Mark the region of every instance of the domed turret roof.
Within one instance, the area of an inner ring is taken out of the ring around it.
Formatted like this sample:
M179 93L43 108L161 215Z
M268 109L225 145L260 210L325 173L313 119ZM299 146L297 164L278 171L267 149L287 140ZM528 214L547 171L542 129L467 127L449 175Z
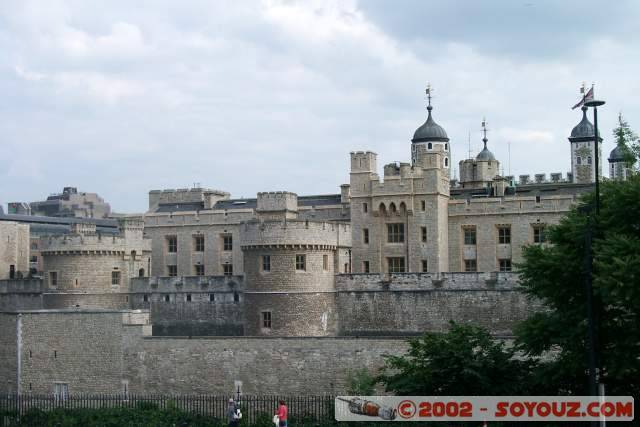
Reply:
M494 155L485 145L485 146L481 152L477 155L476 160L491 161L495 161L496 159Z
M586 115L587 107L582 106L583 115L582 119L580 123L574 127L571 133L571 138L594 138L594 127L592 123L588 120Z
M433 108L430 104L427 108L428 112L428 116L426 122L415 131L412 141L413 143L420 142L448 142L449 139L445 130L433 120L431 112Z
M609 162L620 162L624 161L624 157L623 152L618 145L610 152L609 158Z

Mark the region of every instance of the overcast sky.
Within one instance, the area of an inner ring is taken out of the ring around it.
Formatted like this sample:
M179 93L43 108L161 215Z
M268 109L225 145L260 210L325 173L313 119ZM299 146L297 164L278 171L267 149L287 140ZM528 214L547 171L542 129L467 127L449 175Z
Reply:
M639 37L640 1L388 1L384 0L303 2L195 1L18 1L0 2L0 203L41 200L65 186L77 186L80 191L97 192L118 212L141 212L146 209L148 190L200 186L229 191L233 197L254 197L258 191L290 190L301 195L339 193L339 184L348 182L349 151L364 150L377 151L379 167L393 161L410 161L410 138L426 117L424 89L429 81L434 88L434 117L450 136L456 170L458 161L468 156L470 133L472 156L482 148L480 125L485 115L489 126L489 147L504 165L505 174L566 172L570 170L568 133L580 119L581 111L569 109L578 99L580 82L596 83L596 96L607 101L599 115L605 158L613 147L611 132L621 111L635 130L640 131L640 108L636 97L640 92Z

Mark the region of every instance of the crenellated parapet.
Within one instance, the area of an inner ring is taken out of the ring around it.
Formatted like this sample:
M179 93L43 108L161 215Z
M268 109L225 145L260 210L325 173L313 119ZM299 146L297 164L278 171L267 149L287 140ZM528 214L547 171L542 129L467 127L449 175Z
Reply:
M259 221L255 220L242 223L240 227L240 238L242 250L247 250L264 247L277 248L317 248L334 250L338 247L347 247L351 245L351 229L348 223L332 223L326 222L294 220L282 221Z

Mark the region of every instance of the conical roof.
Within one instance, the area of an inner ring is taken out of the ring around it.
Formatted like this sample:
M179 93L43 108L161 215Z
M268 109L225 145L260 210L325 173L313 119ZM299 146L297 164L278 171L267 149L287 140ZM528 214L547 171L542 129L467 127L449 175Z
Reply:
M588 119L586 115L587 107L582 106L583 115L582 120L572 130L570 138L594 138L594 127L592 123Z
M426 122L415 131L412 141L413 143L420 142L448 142L449 139L445 130L433 120L431 112L433 108L430 104L427 108L428 112L428 116Z
M610 153L609 158L609 162L620 162L624 161L624 157L622 149L618 146L616 146Z

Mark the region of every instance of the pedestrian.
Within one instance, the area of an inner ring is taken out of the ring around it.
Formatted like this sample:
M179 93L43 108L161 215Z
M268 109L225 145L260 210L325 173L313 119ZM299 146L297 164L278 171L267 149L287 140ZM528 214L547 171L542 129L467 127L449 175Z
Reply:
M238 427L241 416L240 411L237 407L233 398L230 398L229 401L227 411L228 427Z
M278 408L275 414L276 415L278 416L279 422L279 427L287 427L288 425L287 423L288 409L286 405L284 400L280 400Z

